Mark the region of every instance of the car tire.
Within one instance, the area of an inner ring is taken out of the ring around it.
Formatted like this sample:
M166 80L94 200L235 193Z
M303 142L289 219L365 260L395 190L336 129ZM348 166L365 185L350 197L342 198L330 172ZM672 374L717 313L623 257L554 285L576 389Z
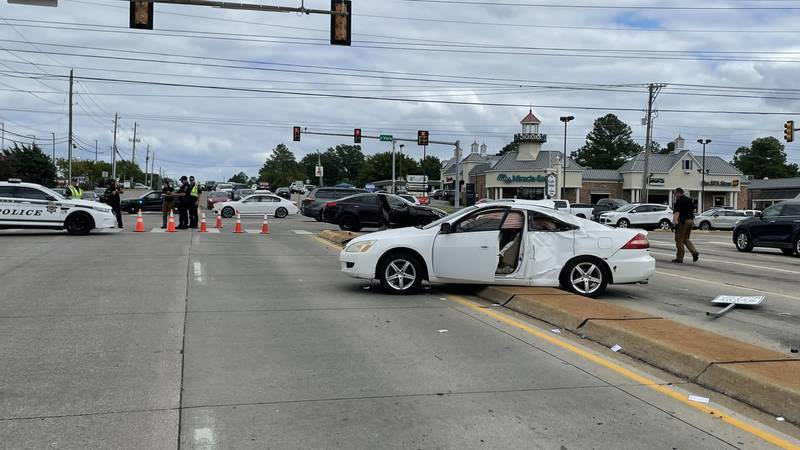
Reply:
M620 228L629 228L630 224L630 222L626 219L622 218L624 219L620 219L617 223L617 227Z
M322 211L320 211L320 213L318 215L314 216L314 219L318 222L322 222L323 220Z
M595 258L589 257L579 257L569 262L562 271L560 282L565 289L575 294L592 298L598 297L605 291L609 281L610 276L602 262Z
M280 219L284 218L289 215L288 214L288 210L287 209L283 207L279 207L275 212L275 217Z
M663 231L667 231L671 230L672 226L672 222L666 219L662 219L659 223L659 228Z
M749 252L753 250L753 246L749 234L745 231L738 231L734 237L734 242L737 250L743 252Z
M221 214L223 218L232 218L235 214L235 210L231 207L226 207L221 210Z
M795 255L799 257L800 257L800 235L799 235L795 238L794 243L794 245Z
M88 235L95 225L92 217L86 213L78 212L70 215L66 220L63 226L70 235Z
M707 221L703 221L702 223L701 221L699 228L702 230L707 231L711 230L711 226L709 222Z
M344 214L339 217L339 225L342 230L347 231L357 231L361 229L358 218L352 214Z
M406 295L414 293L420 289L424 271L421 263L415 255L403 252L399 252L390 255L382 260L379 266L377 275L384 290L392 294L399 295Z

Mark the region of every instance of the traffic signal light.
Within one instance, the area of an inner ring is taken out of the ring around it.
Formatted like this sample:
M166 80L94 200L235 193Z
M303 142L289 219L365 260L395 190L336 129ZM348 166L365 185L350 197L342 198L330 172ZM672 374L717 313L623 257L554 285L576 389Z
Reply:
M338 45L351 46L351 40L352 10L351 0L331 0L331 12L346 13L346 15L336 14L331 14L331 28L330 43L333 45Z
M787 143L788 142L793 142L794 138L794 121L792 120L788 120L790 121L786 121L785 126L784 137Z
M354 143L359 144L361 143L361 130L360 128L356 128L355 130L354 128Z
M144 29L153 30L153 12L154 10L153 3L148 1L130 1L130 16L129 27L136 29Z
M417 144L421 146L425 146L429 145L429 132L425 130L419 130L418 133L418 137Z
M302 141L301 140L301 127L297 126L295 127L293 127L293 141L298 142Z

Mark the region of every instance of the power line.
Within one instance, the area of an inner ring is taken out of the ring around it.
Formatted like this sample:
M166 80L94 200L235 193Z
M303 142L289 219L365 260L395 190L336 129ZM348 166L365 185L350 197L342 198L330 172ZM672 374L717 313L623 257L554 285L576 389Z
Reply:
M616 10L620 9L643 10L680 11L726 11L755 10L769 11L800 10L800 6L674 6L652 5L614 5L543 3L509 2L495 2L472 0L399 0L403 2L460 5L472 5L502 7L519 7L542 8L573 9L611 9Z

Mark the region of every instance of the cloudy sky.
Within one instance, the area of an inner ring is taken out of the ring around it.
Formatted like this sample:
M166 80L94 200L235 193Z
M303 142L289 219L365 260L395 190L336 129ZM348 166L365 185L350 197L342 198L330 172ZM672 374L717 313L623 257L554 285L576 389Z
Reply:
M429 129L433 140L485 143L495 152L511 140L530 104L542 120L548 149L562 150L563 128L558 116L574 115L566 145L570 151L582 145L594 119L612 111L633 127L635 139L644 142L643 112L647 98L646 83L667 83L658 98L654 135L662 146L679 134L692 143L701 137L713 139L708 153L730 158L736 148L759 136L782 136L783 122L793 116L800 121L800 47L797 36L800 2L785 0L706 0L659 2L654 0L475 1L353 0L353 46L329 46L329 17L227 10L206 7L155 4L155 30L128 30L128 1L113 0L60 0L57 8L12 5L0 0L0 120L8 131L4 137L29 142L33 136L49 150L55 132L57 156L66 155L68 68L74 68L76 78L74 130L79 147L74 156L93 159L97 139L100 159L110 160L114 112L120 114L118 146L125 159L130 158L134 122L140 131L135 158L143 166L147 144L156 154L156 165L172 176L191 173L203 180L227 178L241 170L254 176L272 148L283 141L298 157L341 143L352 143L351 139L305 135L301 143L291 143L291 126L298 125L313 131L348 133L359 126L365 135L384 133L414 138L418 129ZM365 153L386 151L390 144L364 140ZM450 146L429 146L430 153L443 158L453 155ZM304 0L307 8L329 9L328 0ZM798 143L786 147L791 162L800 162ZM419 157L422 149L408 143L405 150ZM298 7L301 0L267 3Z

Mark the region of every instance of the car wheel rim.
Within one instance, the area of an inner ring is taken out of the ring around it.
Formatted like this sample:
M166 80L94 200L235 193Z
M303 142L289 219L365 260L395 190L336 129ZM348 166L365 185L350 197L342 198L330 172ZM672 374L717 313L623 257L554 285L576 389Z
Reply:
M740 249L743 249L747 247L748 243L748 238L746 234L744 233L740 233L737 239L737 243Z
M287 215L287 211L285 209L281 208L279 208L276 212L276 217L278 218L282 218L286 216Z
M701 225L701 229L705 230L709 230L710 229L710 225L708 223L704 223Z
M408 289L415 284L417 276L415 267L410 261L403 259L397 259L388 264L385 270L385 276L387 284L394 290L403 291Z
M661 229L664 230L668 230L670 227L670 223L666 221L663 221L661 224Z
M590 294L598 290L602 283L603 275L601 270L596 264L589 262L582 262L575 266L570 273L570 279L572 287L578 292L582 294Z
M618 224L619 228L626 228L628 227L628 223L626 221L622 221Z

